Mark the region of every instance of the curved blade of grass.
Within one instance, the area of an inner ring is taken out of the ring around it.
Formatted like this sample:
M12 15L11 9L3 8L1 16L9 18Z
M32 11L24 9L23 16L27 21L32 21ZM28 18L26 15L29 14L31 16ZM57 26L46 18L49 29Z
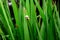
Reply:
M30 7L31 5L31 14L30 15L31 19L30 17L31 26L31 30L34 30L30 32L34 33L33 34L33 40L36 40L37 38L37 34L36 36L37 32L36 25L37 27L36 23L37 25L36 19L37 21L36 17L36 13L35 10L36 12L35 7L33 1L34 0L30 0L30 5L31 3ZM33 10L34 10L34 11L33 12Z
M18 15L18 10L17 6L15 2L15 0L11 0L12 5L15 18L16 22L16 23L19 27L19 15L18 17L19 13Z
M59 38L60 40L60 33L59 35L60 31L60 23L59 18L60 20L57 10L55 3L54 6L55 10L54 8L54 13L55 15L52 17L54 18L55 28L58 34L57 40ZM55 13L56 13L57 14L55 14Z
M43 21L41 28L40 33L42 40L46 40L46 32L44 23Z
M29 31L28 30L27 21L25 17L24 18L24 40L30 40Z
M60 32L60 31L56 22L55 15L53 16L55 25L56 32L58 35L56 35L56 40L60 39L60 33L59 35Z
M60 28L60 23L59 18L60 20L59 16L59 13L58 13L56 5L54 4L56 15L58 23L58 27Z
M55 29L54 24L53 18L52 7L52 0L47 0L47 9L48 17L50 21L49 22L49 27L48 25L47 30L48 40L55 40L54 33L55 32L54 29L55 31L54 27Z
M8 17L9 25L10 25L13 32L14 34L15 30L14 32L14 26L12 22L9 9L8 5L8 1L6 0L3 1L4 5L3 4L7 17Z
M34 0L36 4L37 9L38 8L40 15L44 21L45 17L43 10L37 1L38 0Z
M1 9L0 10L4 11L2 12L4 16L6 21L9 28L10 33L12 40L14 40L14 37L10 26L6 15L3 5L2 1L0 0L0 3L1 7L0 5Z
M24 25L24 20L23 9L23 5L22 7L23 3L23 0L20 0L19 7L19 12L18 10L19 16L18 14L19 18L19 22L17 30L18 32L18 40L24 40L24 27L23 29ZM19 39L19 37L20 37L20 38Z
M43 20L44 25L45 26L41 27L41 29L40 33L43 33L41 34L42 38L41 36L42 40L46 40L47 39L46 35L47 33L46 34L47 29L47 25L46 14L46 9L42 9L37 1L38 0L35 0L36 6L38 8L40 15ZM46 8L46 4L45 2L45 6ZM45 11L44 12L44 10L45 10Z
M30 40L33 40L33 37L32 30L30 22L31 13L30 10L31 12L30 7L30 3L29 2L31 1L27 0L26 1L26 14L24 15L28 15L28 19L29 18L27 21L28 27L29 28Z
M4 16L1 15L0 18L0 23L3 24L3 27L0 28L3 30L4 34L10 34L9 29L7 29L8 27L7 23L6 25L6 21L4 17ZM8 39L9 39L9 38L8 37Z

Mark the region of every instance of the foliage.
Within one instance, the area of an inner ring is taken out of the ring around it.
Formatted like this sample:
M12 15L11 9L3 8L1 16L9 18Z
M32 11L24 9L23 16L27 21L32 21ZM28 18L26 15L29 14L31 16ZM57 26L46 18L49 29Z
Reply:
M43 1L42 5L43 5L41 9L41 5L40 7L38 0L25 0L27 1L23 0L20 0L19 5L19 9L17 6L15 0L11 0L13 10L15 19L16 20L16 24L14 25L11 18L10 11L8 5L8 1L6 0L0 0L0 34L2 38L0 39L0 40L4 39L2 40L60 40L60 24L59 11L58 13L57 8L55 4L52 4L52 0L41 0ZM37 17L36 13L37 15L36 10L36 8L38 8L39 13L38 17ZM41 21L40 20L42 17L42 23L40 24ZM37 19L39 16L39 22ZM35 1L35 5L34 3Z

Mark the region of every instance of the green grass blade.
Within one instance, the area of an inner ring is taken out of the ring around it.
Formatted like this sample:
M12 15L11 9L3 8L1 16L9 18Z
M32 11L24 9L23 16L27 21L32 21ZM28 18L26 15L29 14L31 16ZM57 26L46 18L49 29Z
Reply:
M9 30L11 34L10 33L12 40L14 40L14 37L10 26L7 18L6 13L4 9L2 1L0 0L0 4L3 12L2 12L4 16L6 21L9 28ZM0 8L0 10L1 10L1 9Z
M30 40L29 31L28 30L27 21L25 17L24 18L24 40Z
M14 25L13 25L10 13L8 5L8 1L6 0L3 1L4 5L3 5L7 16L8 18L8 20L10 24L8 25L10 25L13 32L14 33L15 32L14 29Z
M33 40L36 40L37 39L36 35L37 37L36 33L37 35L37 29L36 28L37 24L36 19L37 21L36 17L36 13L35 10L36 12L35 7L33 1L34 0L30 0L31 12L30 16L31 14L30 22L31 20L31 30L34 30L32 31L33 35ZM34 11L33 12L33 10L34 10Z

